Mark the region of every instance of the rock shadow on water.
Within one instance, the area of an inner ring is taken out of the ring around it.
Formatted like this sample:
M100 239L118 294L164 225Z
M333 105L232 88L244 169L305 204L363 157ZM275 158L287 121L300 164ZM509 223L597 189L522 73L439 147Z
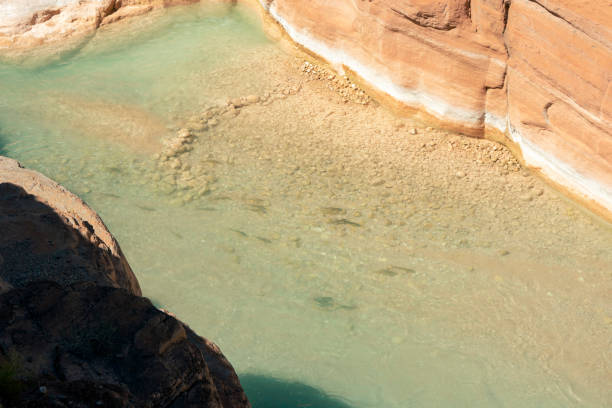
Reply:
M321 390L305 384L262 375L252 374L244 374L240 376L240 381L253 408L353 408L352 406L338 398L329 395Z

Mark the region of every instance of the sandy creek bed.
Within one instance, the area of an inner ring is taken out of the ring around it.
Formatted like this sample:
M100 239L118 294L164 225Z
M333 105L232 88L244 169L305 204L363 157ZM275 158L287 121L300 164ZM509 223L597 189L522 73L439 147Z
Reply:
M102 29L82 50L53 62L25 67L0 64L0 152L50 176L84 198L101 216L118 239L147 296L220 345L241 376L254 407L542 407L603 406L611 403L612 361L612 227L567 200L522 168L503 146L434 129L407 118L397 118L343 78L282 51L265 37L256 18L247 11L189 6ZM226 101L243 97L233 105L246 105L229 109Z

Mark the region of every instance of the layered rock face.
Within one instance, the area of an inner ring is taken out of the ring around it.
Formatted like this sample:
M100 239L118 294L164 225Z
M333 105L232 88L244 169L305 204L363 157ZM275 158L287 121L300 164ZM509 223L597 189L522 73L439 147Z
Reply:
M246 408L250 406L233 368L216 345L200 337L176 318L154 307L149 300L140 296L140 287L117 243L98 216L81 200L51 180L36 172L22 168L17 161L0 157L0 404L9 407L76 407L104 406L117 407L183 407Z
M0 50L15 52L35 46L62 41L70 41L72 47L85 36L94 32L98 27L132 16L144 14L154 9L180 4L194 3L200 0L37 0L33 1L11 0L0 0Z
M612 217L612 31L612 9L607 2L589 2L582 0L311 0L258 0L294 41L338 67L355 74L398 107L425 114L425 119L474 136L487 137L507 143L530 166L540 171L549 179L605 215ZM0 0L0 54L19 57L23 51L42 44L52 44L51 53L76 47L100 26L163 7L195 2L200 0L40 0L34 1ZM233 4L237 0L216 0Z
M428 113L428 117L467 134L504 141L516 149L528 165L539 170L550 179L601 210L612 215L612 29L612 9L607 2L587 2L579 0L381 0L260 0L261 4L294 41L341 69L351 71L381 93L409 108Z

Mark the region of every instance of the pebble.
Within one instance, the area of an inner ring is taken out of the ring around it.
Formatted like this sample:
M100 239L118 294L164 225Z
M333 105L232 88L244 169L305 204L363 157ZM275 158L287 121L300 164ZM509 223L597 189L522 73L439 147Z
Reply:
M461 178L462 178L466 176L466 173L462 171L457 171L456 173L456 177Z
M212 127L217 126L219 123L217 119L213 118L208 120L207 124Z
M197 122L190 122L188 125L188 127L192 130L197 131L201 131L206 129L206 125L203 123L199 121L195 121Z
M412 128L409 133L412 135L416 135L418 132L416 128Z
M256 95L250 95L246 97L246 101L250 104L258 103L260 101L260 97Z

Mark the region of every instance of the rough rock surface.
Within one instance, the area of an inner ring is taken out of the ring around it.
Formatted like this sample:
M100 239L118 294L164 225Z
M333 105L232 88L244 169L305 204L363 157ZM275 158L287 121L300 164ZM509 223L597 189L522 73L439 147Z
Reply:
M121 407L180 407L241 408L250 406L233 368L216 345L200 337L171 315L155 308L148 299L140 297L140 287L118 245L99 217L83 201L51 180L36 172L22 168L16 160L0 157L0 406L39 407L83 407L98 406Z
M174 407L244 408L250 406L232 367L215 345L197 336L185 325L171 316L155 308L148 299L136 296L123 289L99 286L92 283L81 283L63 287L56 283L39 281L0 295L0 366L2 373L0 384L0 395L4 406L52 407Z
M612 27L612 9L608 2L589 2L582 0L370 0L258 0L261 4L295 41L339 68L351 71L400 108L426 113L426 118L475 136L484 136L507 143L530 166L539 170L548 178L597 210L612 218ZM25 3L18 0L0 0L0 53L20 56L20 50L43 44L59 44L63 49L73 47L101 26L162 7L194 2L199 0L41 0Z
M123 288L136 295L141 295L139 284L119 246L98 215L79 198L42 174L23 168L17 161L0 156L0 277L11 286L19 287L36 280L52 280L64 285L85 280L101 285Z
M604 212L612 213L612 10L608 2L589 2L581 0L313 0L260 0L261 4L293 40L339 68L351 71L378 91L407 107L429 113L429 117L472 135L488 137L505 142L521 154L527 164L542 171L547 177Z
M194 3L200 0L38 0L25 2L21 0L0 0L0 51L8 51L14 52L45 44L70 41L66 48L76 45L102 25L108 24L132 16L140 15L155 9L180 4Z

